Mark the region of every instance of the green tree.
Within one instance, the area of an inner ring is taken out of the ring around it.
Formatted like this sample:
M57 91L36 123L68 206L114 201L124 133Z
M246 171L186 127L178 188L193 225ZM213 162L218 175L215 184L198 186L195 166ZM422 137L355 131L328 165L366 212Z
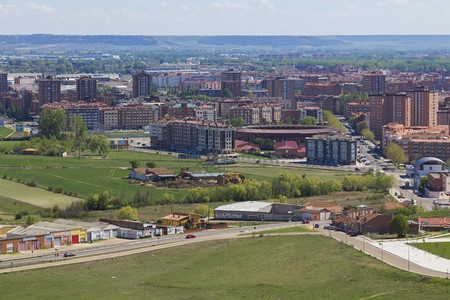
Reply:
M356 131L360 134L362 134L362 132L364 129L368 129L368 126L366 122L365 121L361 121L357 123L356 127Z
M405 235L409 228L409 225L408 220L406 216L402 214L399 214L395 216L390 223L390 228L396 232L399 238L400 237L405 236Z
M223 97L227 99L232 99L234 98L232 92L227 88L225 88L223 92Z
M241 127L245 125L245 122L243 118L242 117L238 117L236 118L231 121L231 125L234 127Z
M168 203L170 204L175 202L175 196L171 193L164 193L162 197L162 198L163 203Z
M364 128L361 132L361 135L365 138L363 139L372 140L375 138L374 133L367 128Z
M397 144L393 142L392 141L384 151L384 155L393 162L393 163L397 165L406 162L408 158L405 154L403 149Z
M77 115L72 115L71 121L70 125L73 142L72 146L73 150L78 150L78 155L80 159L81 157L81 152L86 148L87 144L87 127L86 123L82 118L81 116Z
M41 112L38 125L39 133L42 136L49 138L53 136L57 138L62 138L63 132L65 126L66 120L66 116L64 110L52 110L46 109Z
M210 208L210 206L206 204L198 204L194 209L194 213L211 217L213 216L213 212L214 210Z
M154 161L150 161L146 163L146 167L149 168L156 168L156 163Z
M126 220L137 220L138 216L138 213L136 208L132 208L131 206L125 206L120 209L117 216L119 218L117 219Z
M37 222L37 218L36 217L32 215L28 215L27 219L26 221L27 225L31 225Z
M104 135L94 135L89 138L88 147L92 152L98 152L99 155L105 154L109 152L109 142L108 138Z
M331 111L325 110L323 112L323 118L327 125L337 129L340 130L341 133L345 131L345 128L341 122L335 117Z
M307 116L302 120L301 121L301 125L317 125L317 119L315 117L311 116Z
M131 164L131 168L134 169L138 168L140 164L140 161L136 159L132 159L134 160L130 160L129 163Z

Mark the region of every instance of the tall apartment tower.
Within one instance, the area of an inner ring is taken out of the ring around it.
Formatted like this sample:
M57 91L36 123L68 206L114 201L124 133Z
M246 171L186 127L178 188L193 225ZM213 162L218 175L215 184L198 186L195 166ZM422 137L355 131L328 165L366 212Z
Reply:
M61 81L59 80L54 79L50 76L45 79L40 80L38 81L39 85L39 104L42 105L46 103L60 102L61 98Z
M387 93L383 95L370 95L370 129L378 139L382 134L382 126L392 122L396 122L407 126L411 126L411 98L404 93Z
M376 94L384 94L385 90L385 78L386 76L379 71L375 72L371 72L370 74L364 74L362 80L363 92L367 92L369 95Z
M374 133L375 137L379 138L381 136L382 132L382 126L386 124L384 124L385 115L384 110L385 112L385 97L382 95L371 95L370 98L370 130Z
M437 125L438 97L438 91L430 91L427 87L419 86L407 91L407 95L411 97L411 126L433 126Z
M76 80L76 84L77 100L80 101L84 101L89 102L97 98L97 80L92 78L90 76L88 77L80 77L80 78Z
M295 80L290 79L286 79L278 78L276 79L268 80L267 85L268 83L268 96L271 97L275 97L285 99L294 99L295 97Z
M236 98L241 96L241 72L232 70L228 70L230 71L223 72L221 78L221 85L222 95L225 89L226 89L230 90L233 96L233 98Z
M385 116L384 125L393 122L399 123L405 126L411 126L411 98L404 93L386 93L384 97L385 97Z
M151 76L152 75L145 73L147 72L137 72L132 76L133 88L133 96L134 98L142 96L150 96Z
M6 93L8 91L7 78L7 73L0 73L0 93Z

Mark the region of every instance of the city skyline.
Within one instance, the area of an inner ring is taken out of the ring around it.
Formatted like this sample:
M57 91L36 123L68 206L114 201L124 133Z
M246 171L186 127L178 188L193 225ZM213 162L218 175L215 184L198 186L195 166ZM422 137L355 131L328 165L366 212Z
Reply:
M0 4L0 34L33 34L37 33L60 34L78 34L95 35L99 34L118 35L365 35L450 34L446 21L450 15L450 3L443 0L386 0L368 1L346 0L339 1L325 0L311 2L307 1L281 0L277 1L269 0L222 1L190 0L180 1L176 0L154 1L131 0L124 3L117 0L103 1L105 0L90 1L82 0L74 2L47 0L38 1L18 0Z

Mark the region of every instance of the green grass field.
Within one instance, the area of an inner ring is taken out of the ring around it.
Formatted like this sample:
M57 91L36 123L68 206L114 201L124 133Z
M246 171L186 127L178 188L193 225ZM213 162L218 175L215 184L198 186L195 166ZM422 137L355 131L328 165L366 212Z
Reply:
M277 176L283 172L288 172L295 175L302 175L314 177L325 178L329 178L339 180L343 180L344 175L349 175L354 172L351 172L340 170L316 169L314 168L286 166L286 167L281 166L277 166L251 165L246 166L233 166L227 167L227 170L261 177L272 178Z
M0 208L4 213L16 213L17 211L6 208L11 207L10 201L23 202L22 206L27 206L26 204L36 207L46 208L50 208L57 204L60 207L65 207L74 201L80 201L81 199L51 192L44 189L33 187L7 180L0 179L0 189L1 199L7 201L1 201Z
M127 138L129 139L137 137L142 137L149 138L149 132L139 131L120 131L116 132L110 131L111 132L106 132L103 134L109 138Z
M413 219L419 217L437 217L441 218L442 217L450 217L450 209L439 209L441 210L436 210L424 212L420 214L416 215L412 215L408 216L408 219Z
M11 133L13 132L13 130L9 128L2 126L0 126L0 138L3 138L7 136Z
M450 242L434 242L432 243L412 243L411 245L423 250L439 256L443 257L447 259L450 259Z
M262 231L258 231L258 234L263 234L282 233L299 233L312 232L314 231L310 228L302 226L302 227L297 226L295 227L291 227L276 229Z
M274 237L250 238L199 243L132 256L89 263L13 273L0 275L1 298L6 300L19 298L32 299L169 299L369 299L449 299L450 290L447 279L432 278L428 281L420 281L424 276L396 269L332 239L319 236L280 236Z
M86 197L108 190L112 195L123 196L127 199L131 199L135 194L137 190L149 191L154 199L158 199L168 191L174 194L177 200L181 199L187 194L187 190L171 190L143 187L128 183L129 168L131 159L137 159L141 161L141 166L145 167L146 161L155 161L158 167L165 167L177 173L179 172L181 167L189 167L190 171L199 172L203 171L210 172L217 172L219 168L203 166L203 161L197 160L179 160L171 156L151 153L130 151L111 151L106 158L95 156L80 159L72 157L56 157L11 155L0 154L0 174L24 181L36 178L40 186L62 187L67 191Z

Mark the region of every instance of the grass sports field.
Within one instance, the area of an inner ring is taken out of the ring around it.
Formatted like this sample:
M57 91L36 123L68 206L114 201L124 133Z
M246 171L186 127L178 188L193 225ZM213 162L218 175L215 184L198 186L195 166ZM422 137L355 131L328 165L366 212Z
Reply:
M447 259L450 259L450 242L434 242L432 243L412 243L411 245L423 250L439 256L443 257Z
M396 269L332 239L319 236L280 236L276 237L247 238L199 243L127 257L82 264L6 274L0 274L0 288L2 292L2 299L57 299L197 299L398 299L448 299L450 295L448 280L436 278L422 280L423 276Z

